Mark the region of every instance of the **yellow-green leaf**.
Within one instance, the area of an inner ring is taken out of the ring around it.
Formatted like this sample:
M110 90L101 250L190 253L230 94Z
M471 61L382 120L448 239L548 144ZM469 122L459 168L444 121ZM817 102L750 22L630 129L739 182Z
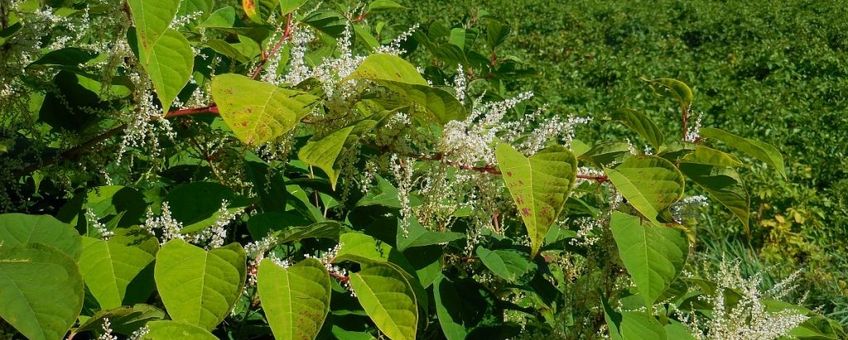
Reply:
M350 276L350 283L359 301L366 313L380 330L389 338L395 340L415 339L418 322L418 309L415 295L412 287L405 276L395 267L388 263L371 262L362 264L362 269Z
M333 189L335 189L340 172L341 166L339 161L339 157L344 147L353 143L360 137L363 132L371 129L375 126L377 122L372 120L365 120L358 123L336 131L320 139L308 142L304 147L299 150L298 155L299 159L310 165L318 167L326 173Z
M569 194L575 180L577 168L577 161L573 154L565 148L560 146L549 147L528 158L508 144L502 143L497 146L496 153L499 168L519 213L527 229L531 244L531 257L535 257L539 250L550 227L555 221L559 215Z
M315 259L307 259L287 268L283 268L269 259L264 259L259 266L257 282L258 293L264 312L275 338L279 340L288 339L315 339L329 311L331 294L330 276L322 263Z
M739 150L753 157L762 161L775 168L782 177L786 178L783 156L778 149L771 145L755 140L741 137L720 129L714 128L705 128L700 129L700 133L703 137L720 140L729 146Z
M127 293L127 288L134 279L149 265L154 261L154 256L141 248L127 246L115 241L106 241L88 237L84 237L82 254L79 261L80 271L88 289L95 298L102 309L116 308L126 304L143 301L132 301L124 304L124 300ZM147 295L153 290L146 291ZM136 290L143 290L140 286Z
M657 223L657 215L679 199L683 193L685 181L679 170L668 160L655 156L631 156L622 163L614 168L607 168L605 171L610 180L622 196L626 199L629 204L652 222Z
M280 88L271 84L253 80L248 77L236 74L222 74L213 78L211 89L213 98L218 106L221 117L240 140L246 144L253 146L257 146L272 140L284 134L294 128L299 121L310 112L311 105L319 98L301 91Z

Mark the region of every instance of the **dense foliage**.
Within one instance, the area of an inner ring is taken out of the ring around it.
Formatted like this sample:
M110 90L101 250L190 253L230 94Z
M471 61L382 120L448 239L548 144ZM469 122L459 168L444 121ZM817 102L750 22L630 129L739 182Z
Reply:
M741 123L710 127L715 118L686 83L669 77L676 69L643 69L631 96L564 114L575 94L561 91L565 77L539 83L527 79L552 64L511 55L525 44L563 46L542 29L538 41L508 22L481 11L453 24L410 23L409 8L390 0L346 4L291 0L134 0L122 1L27 0L0 2L0 184L0 313L0 334L13 338L190 339L431 338L519 338L708 339L845 338L842 325L804 302L797 290L799 272L781 273L785 281L748 269L748 259L731 253L709 262L716 236L696 228L707 215L717 227L739 225L750 234L763 226L763 207L777 196L749 193L744 178L754 178L757 190L777 190L773 180L796 182L797 163L785 170L784 157L777 147L743 135L751 134ZM586 67L568 56L552 71ZM599 74L629 63L610 61L606 69L587 70ZM792 209L776 202L767 209Z

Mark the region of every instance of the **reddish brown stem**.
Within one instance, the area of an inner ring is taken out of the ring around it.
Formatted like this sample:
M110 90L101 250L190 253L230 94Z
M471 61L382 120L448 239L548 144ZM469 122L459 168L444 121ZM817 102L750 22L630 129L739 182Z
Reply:
M349 282L350 279L349 276L347 276L334 272L330 271L329 273L331 277L344 284Z
M202 107L182 109L171 111L166 114L164 118L175 118L173 117L192 115L208 113L208 114L219 115L218 107L214 104L208 106Z
M587 180L591 180L599 182L597 183L602 183L608 181L608 177L603 175L599 176L583 175L577 174L576 178Z
M263 51L260 56L260 60L259 62L251 74L251 79L256 79L264 68L265 65L271 57L277 54L282 47L283 43L291 38L293 25L292 24L292 15L291 13L287 15L286 24L283 35L269 51Z

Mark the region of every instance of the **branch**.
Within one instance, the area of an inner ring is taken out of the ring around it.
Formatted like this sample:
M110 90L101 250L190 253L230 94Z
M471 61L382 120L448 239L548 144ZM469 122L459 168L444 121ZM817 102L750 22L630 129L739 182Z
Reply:
M259 75L263 69L265 65L270 58L278 53L282 46L285 41L289 40L292 34L292 15L291 13L287 15L286 24L283 35L272 48L270 51L262 51L259 62L251 74L251 79L256 79Z

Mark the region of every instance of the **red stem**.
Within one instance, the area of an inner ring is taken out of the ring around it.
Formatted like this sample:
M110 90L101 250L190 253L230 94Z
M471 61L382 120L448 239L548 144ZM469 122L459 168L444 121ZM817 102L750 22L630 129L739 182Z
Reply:
M192 115L205 113L209 113L215 115L219 115L218 107L214 104L208 106L202 107L182 109L171 111L166 114L164 118L172 118L180 116Z
M270 57L276 55L282 47L283 43L291 37L293 25L292 24L292 15L291 13L287 15L286 24L283 35L272 48L270 51L263 51L260 57L260 60L256 67L253 71L251 75L251 79L256 79L259 75L263 69Z

